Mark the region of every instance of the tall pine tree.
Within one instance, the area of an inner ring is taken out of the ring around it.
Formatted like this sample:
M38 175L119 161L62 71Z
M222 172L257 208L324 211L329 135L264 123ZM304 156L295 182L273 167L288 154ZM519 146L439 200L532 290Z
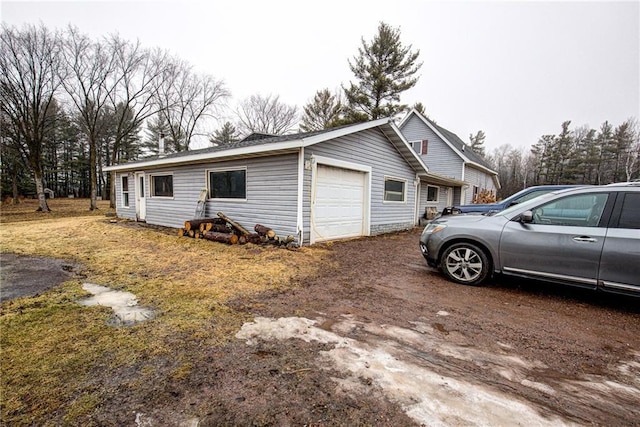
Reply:
M348 88L344 88L347 104L347 118L352 122L359 122L386 117L391 117L406 109L406 105L400 104L400 94L416 85L418 78L416 74L422 65L418 60L420 50L412 51L410 46L404 46L400 40L400 28L395 29L382 21L378 28L378 32L369 44L362 38L362 45L358 50L358 54L348 64L356 79L356 83L350 82Z

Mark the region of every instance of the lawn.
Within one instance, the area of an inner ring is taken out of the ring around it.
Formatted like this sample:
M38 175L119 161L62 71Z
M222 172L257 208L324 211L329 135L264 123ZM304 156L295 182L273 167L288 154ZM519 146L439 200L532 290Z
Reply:
M0 305L1 391L1 424L87 424L92 411L108 398L106 390L112 372L136 372L131 381L119 385L134 388L160 381L159 372L166 376L177 377L188 375L198 355L186 350L196 343L203 348L222 345L229 341L247 318L246 312L236 312L228 302L244 296L290 289L313 274L327 252L320 248L292 250L250 245L230 246L212 242L178 237L174 230L145 227L115 219L107 201L99 202L97 211L89 211L89 201L81 199L51 199L51 213L36 213L36 202L28 200L17 206L2 204L0 212L0 252L59 258L78 265L76 277L38 296L20 298ZM129 327L114 327L108 324L113 312L107 307L81 307L76 300L88 295L81 287L85 281L136 294L139 304L154 308L156 314L151 320Z

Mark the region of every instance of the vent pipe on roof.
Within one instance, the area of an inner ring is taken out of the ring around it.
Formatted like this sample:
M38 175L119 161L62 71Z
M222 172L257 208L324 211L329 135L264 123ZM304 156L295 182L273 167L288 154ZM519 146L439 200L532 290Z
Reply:
M165 137L164 133L160 133L159 137L158 148L158 152L160 156L163 156L165 153Z

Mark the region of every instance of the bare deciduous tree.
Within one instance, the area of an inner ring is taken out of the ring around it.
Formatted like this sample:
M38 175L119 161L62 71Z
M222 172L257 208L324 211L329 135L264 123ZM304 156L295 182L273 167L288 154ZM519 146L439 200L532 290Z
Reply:
M97 154L98 138L102 130L103 118L109 105L110 98L121 78L111 78L116 68L116 58L107 44L92 40L85 35L79 33L78 29L70 26L66 32L64 56L68 77L64 82L64 86L76 109L81 130L85 133L89 146L90 180L90 210L97 210Z
M269 95L265 97L258 95L252 95L241 102L236 111L239 122L238 123L239 131L243 134L258 132L272 134L284 134L292 130L296 124L298 119L298 112L296 106L289 105L279 102L279 96Z
M111 157L106 164L116 164L120 159L122 143L129 138L138 136L134 135L146 119L158 112L157 103L153 102L154 87L158 85L164 74L164 66L167 54L159 49L152 51L141 47L139 41L133 42L122 39L116 35L112 35L108 41L114 60L114 72L110 78L113 89L109 95L110 105L115 114L116 127L115 138L111 152ZM112 172L110 183L110 205L115 208L115 172Z
M45 134L53 125L49 112L54 102L54 98L61 84L60 67L60 36L56 33L52 33L43 26L26 26L20 30L3 25L0 35L0 108L14 129L16 137L21 139L18 145L23 153L33 174L39 203L39 211L49 211L44 192L42 160L43 156L43 143Z
M189 151L189 144L194 136L207 134L198 132L198 127L202 120L209 117L214 118L230 94L222 80L217 80L209 75L200 75L193 72L192 67L182 60L167 57L166 62L162 75L154 81L154 101L160 115L167 126L169 134L169 142L173 144L173 151Z

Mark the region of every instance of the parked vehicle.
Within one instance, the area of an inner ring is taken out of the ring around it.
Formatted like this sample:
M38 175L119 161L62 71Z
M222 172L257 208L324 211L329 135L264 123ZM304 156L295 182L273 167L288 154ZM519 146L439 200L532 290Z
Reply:
M581 187L552 192L518 204L492 215L451 215L435 220L424 228L419 244L422 254L430 266L439 268L450 280L461 284L479 285L495 273L538 279L557 283L621 293L640 295L640 183L632 182L599 186Z
M569 188L578 187L574 185L542 185L540 186L534 186L526 188L506 198L499 202L488 204L473 204L449 207L445 208L441 214L443 216L454 214L490 214L501 211L509 207L553 191Z

